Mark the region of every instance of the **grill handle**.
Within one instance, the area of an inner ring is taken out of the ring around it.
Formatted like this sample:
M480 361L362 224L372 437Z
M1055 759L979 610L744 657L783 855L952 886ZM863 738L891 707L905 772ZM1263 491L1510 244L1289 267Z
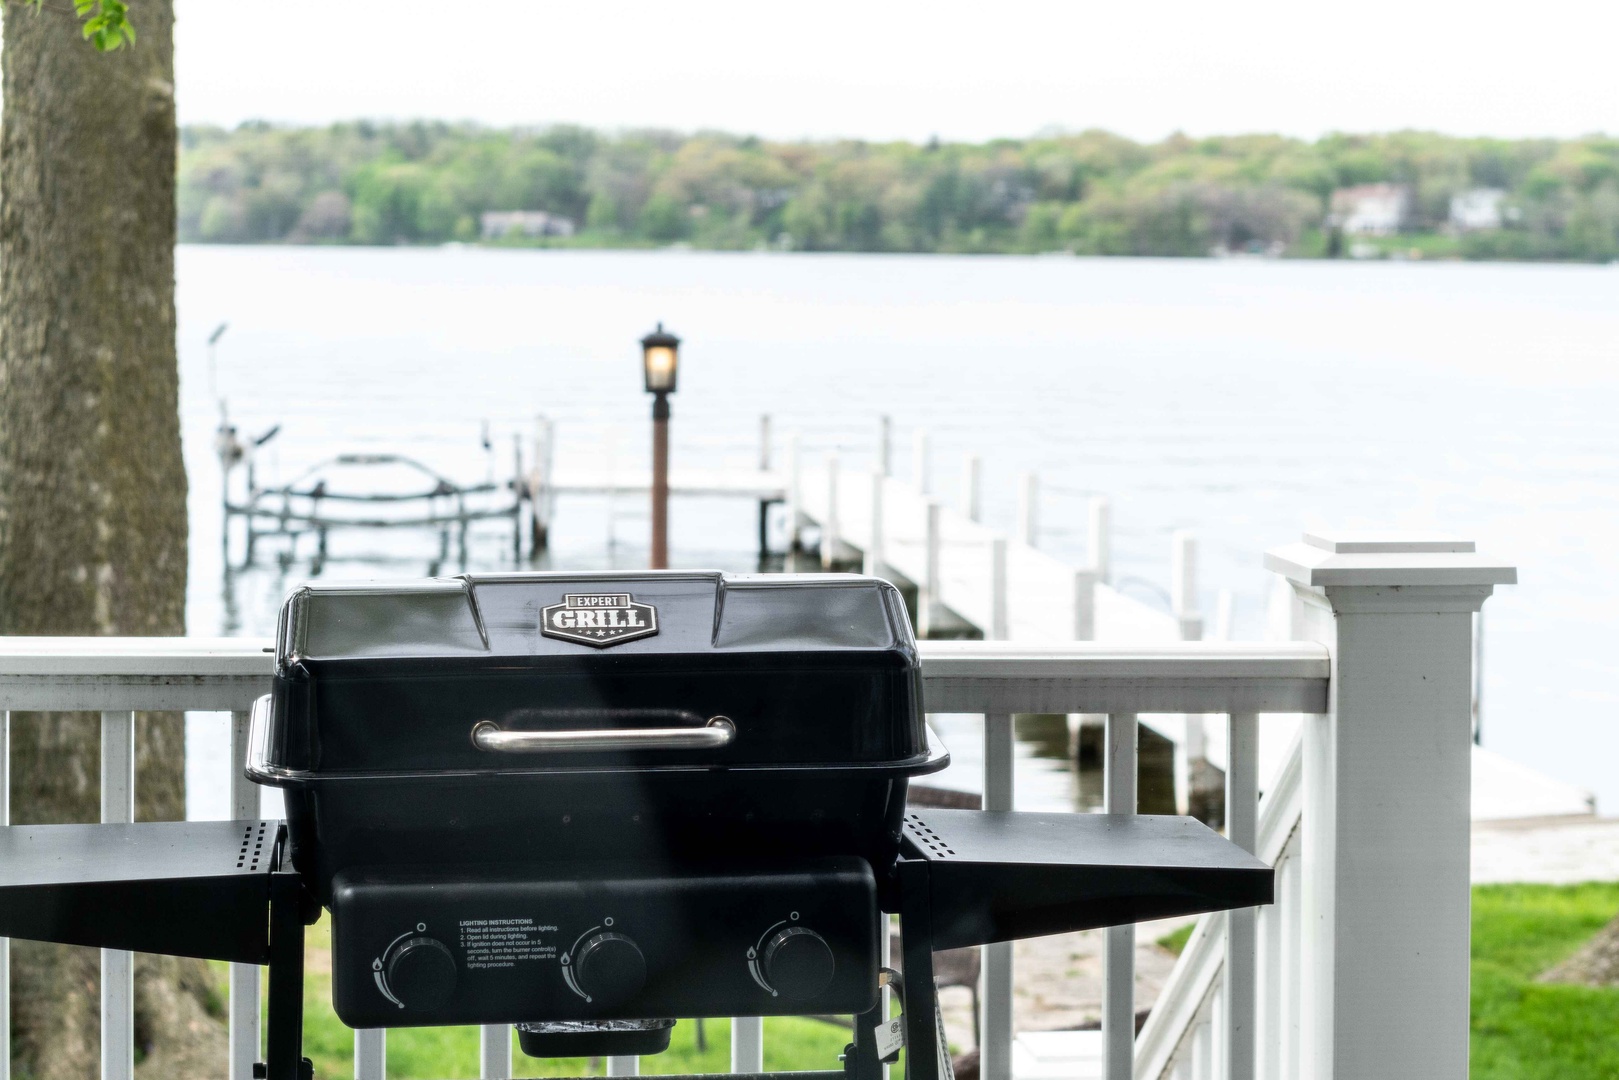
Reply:
M702 727L601 729L546 731L508 731L491 721L481 721L474 725L471 734L473 744L481 751L518 754L646 750L710 750L724 748L734 740L736 732L733 722L725 716L714 716Z

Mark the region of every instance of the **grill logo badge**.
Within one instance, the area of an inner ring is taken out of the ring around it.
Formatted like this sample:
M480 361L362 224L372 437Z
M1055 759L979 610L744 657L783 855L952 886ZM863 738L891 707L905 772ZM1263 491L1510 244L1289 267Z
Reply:
M561 603L542 608L542 635L600 648L604 648L656 634L658 630L656 609L652 604L636 603L628 593L593 593L589 594L565 594Z

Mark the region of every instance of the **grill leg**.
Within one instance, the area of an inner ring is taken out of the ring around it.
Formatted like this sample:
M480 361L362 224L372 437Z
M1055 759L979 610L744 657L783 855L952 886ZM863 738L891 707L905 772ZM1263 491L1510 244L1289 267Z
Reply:
M312 1080L312 1065L302 1054L304 920L300 878L295 872L277 871L271 875L270 950L267 1031L267 1056L263 1075L266 1080Z
M954 1080L953 1071L941 1028L933 963L933 944L927 863L919 860L901 860L898 866L904 981L904 1012L906 1019L906 1080Z
M844 1066L846 1080L883 1080L883 1067L877 1056L875 1030L885 1019L881 1000L878 1005L867 1011L854 1017L854 1042L847 1048Z

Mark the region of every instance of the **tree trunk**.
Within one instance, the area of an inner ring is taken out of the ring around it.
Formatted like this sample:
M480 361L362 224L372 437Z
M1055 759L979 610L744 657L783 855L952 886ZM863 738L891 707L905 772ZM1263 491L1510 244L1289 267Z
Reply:
M173 90L173 0L143 0L133 8L140 41L107 55L82 40L69 4L11 5L5 11L0 159L0 634L161 635L183 633L187 545L186 484L180 446L174 295L176 125ZM44 1080L81 1080L97 1075L99 1057L97 956L90 950L18 942L14 947L14 1056L21 1075ZM143 1073L153 1076L217 1075L223 1068L225 1033L207 1004L216 1000L203 962L143 956L136 965L136 1035ZM12 738L14 822L94 822L99 806L99 727L94 715L13 715ZM145 821L184 817L184 717L153 714L137 721L137 817Z

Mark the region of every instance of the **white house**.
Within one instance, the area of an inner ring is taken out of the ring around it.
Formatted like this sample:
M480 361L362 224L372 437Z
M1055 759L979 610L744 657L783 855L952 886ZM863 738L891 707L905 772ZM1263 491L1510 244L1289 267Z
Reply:
M564 237L574 235L574 225L571 220L563 216L541 211L488 211L481 214L481 233L484 240L499 239L514 235L532 238L550 236Z
M1411 202L1410 190L1407 186L1387 183L1375 183L1340 189L1333 193L1331 201L1332 218L1347 235L1389 236L1398 233L1407 221Z
M1474 188L1462 191L1453 196L1450 203L1449 218L1450 225L1458 231L1485 231L1498 229L1502 226L1504 217L1503 207L1506 191L1494 188Z

